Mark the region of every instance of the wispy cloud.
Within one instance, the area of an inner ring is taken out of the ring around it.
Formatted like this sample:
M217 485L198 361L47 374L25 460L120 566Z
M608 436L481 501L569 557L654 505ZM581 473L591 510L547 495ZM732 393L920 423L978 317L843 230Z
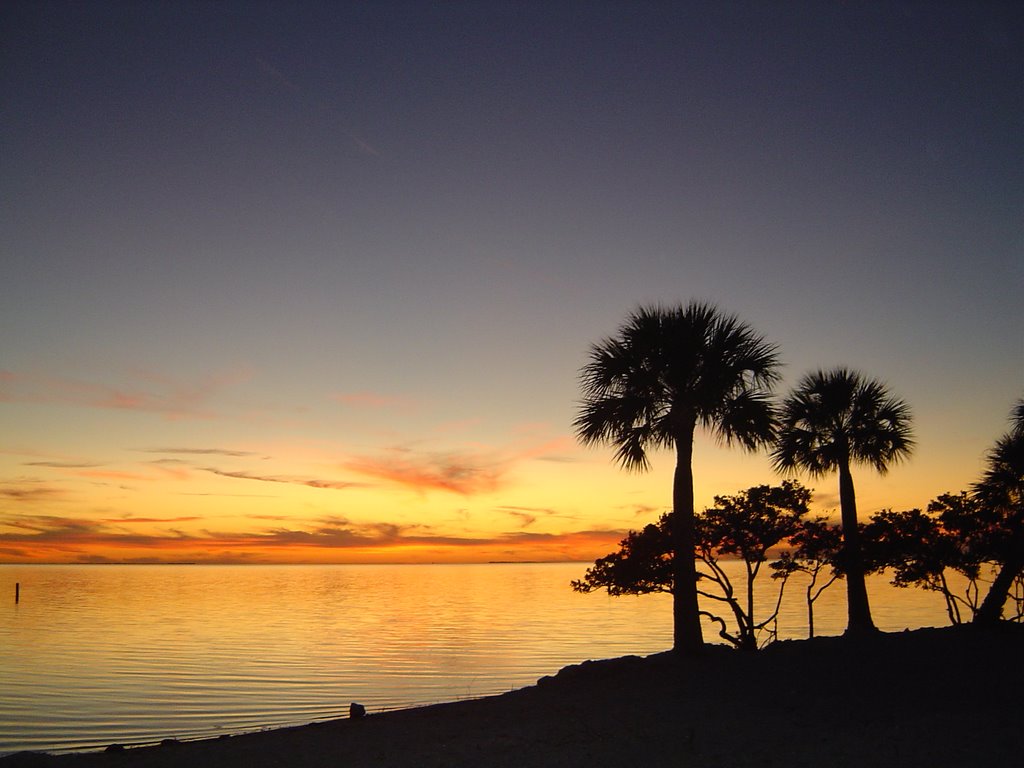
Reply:
M456 433L465 432L480 425L482 421L480 418L466 418L457 420L449 421L438 424L433 428L435 433L449 435Z
M10 516L0 517L0 526L11 528L20 533L0 533L0 541L59 540L72 540L84 535L93 533L102 527L96 522L91 520L47 515L22 515L14 517Z
M523 442L497 449L478 446L450 451L425 451L406 446L395 446L378 455L353 456L342 464L348 470L385 481L420 492L441 490L468 496L495 492L503 487L510 472L517 464L549 457L566 448L566 438L558 437L553 439Z
M146 482L153 480L153 476L132 472L102 469L85 469L74 472L75 475L91 479L112 480Z
M840 503L839 493L835 492L820 492L814 489L813 494L813 504L820 509L835 509L839 507Z
M65 496L65 490L45 484L41 481L32 479L20 479L0 483L0 497L13 501L25 503L42 502L57 500Z
M301 88L284 75L279 69L260 57L256 57L257 63L262 71L278 84L290 91L294 93L299 93Z
M201 467L202 471L229 478L263 482L301 485L314 488L342 490L346 489L367 487L367 484L358 482L325 480L320 479L278 475L253 474L245 471L231 471L223 470L212 467Z
M559 462L572 462L572 458L565 455L566 451L574 450L575 444L572 439L567 436L560 436L542 442L529 444L519 452L519 458Z
M515 512L520 513L527 513L537 515L553 516L558 514L553 508L537 507L518 506L508 505L504 505L497 508L500 510L511 513Z
M332 396L334 400L347 406L375 409L394 409L409 410L417 408L418 404L410 398L366 391L347 393L339 393Z
M508 514L519 519L523 528L526 528L536 522L537 518L536 516L525 512L510 510L503 510Z
M663 511L663 508L651 505L641 504L637 504L623 508L626 509L631 510L634 518L647 517Z
M254 452L228 449L213 447L164 447L158 448L139 449L143 452L157 454L211 455L217 455L227 457L250 457L260 455Z
M459 536L433 533L428 527L387 522L354 522L342 517L320 518L300 527L277 526L258 530L200 530L189 534L175 526L180 523L195 522L193 517L83 519L43 515L0 516L0 552L12 557L52 558L82 562L157 562L201 555L205 559L227 562L254 559L253 553L261 553L257 560L273 559L275 551L336 550L343 552L358 550L399 551L413 547L459 551L481 548L511 552L529 552L529 546L539 546L549 557L569 554L580 546L596 547L598 551L609 549L625 535L625 531L589 530L556 534L519 531L488 536ZM156 532L142 533L128 530L133 523L157 526Z
M23 463L24 466L30 466L63 469L84 469L100 467L102 464L97 463L66 461L33 461Z
M203 518L196 516L184 516L180 517L161 518L145 517L131 517L109 518L102 519L100 522L105 523L128 524L146 524L187 522L200 520Z
M418 454L404 448L396 448L381 456L356 457L346 462L345 468L356 473L383 480L421 492L432 490L446 491L464 495L471 495L493 492L499 488L506 468L505 463L484 457L445 453Z
M582 460L578 458L565 455L553 454L538 456L537 459L541 461L556 463L563 463L567 464L574 463L578 463Z
M136 411L159 414L168 419L200 418L205 420L216 416L209 402L223 389L240 378L235 375L210 376L196 381L184 381L152 373L137 373L129 386L119 386L45 374L30 374L4 370L0 376L0 402L21 402L71 405L107 409Z
M535 523L539 516L552 517L567 517L557 513L554 509L548 508L516 506L505 505L497 507L499 511L519 519L521 522L521 527L525 528Z
M201 497L228 498L265 499L274 499L279 497L273 494L260 494L252 493L248 494L236 493L193 492L182 492L174 495L184 496Z
M272 81L292 94L299 97L311 107L316 108L338 122L345 123L343 116L336 108L326 101L309 98L302 88L289 77L283 73L281 69L260 57L254 58L261 71ZM360 153L371 156L379 156L378 150L372 145L357 134L352 128L342 125L340 130Z

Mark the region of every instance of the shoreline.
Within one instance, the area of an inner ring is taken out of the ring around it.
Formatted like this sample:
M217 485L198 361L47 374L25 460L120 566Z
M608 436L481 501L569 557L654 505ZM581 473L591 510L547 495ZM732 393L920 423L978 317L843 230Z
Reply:
M667 766L720 764L730 766L851 766L960 765L1011 766L1019 761L1020 722L1024 721L1024 666L1018 663L1024 648L1024 625L1004 625L988 630L967 626L885 633L865 638L830 637L781 641L752 655L713 645L698 659L680 659L667 652L641 658L629 656L571 666L528 687L497 695L231 736L99 752L54 754L25 752L0 758L0 768L27 766L159 768L184 764L191 766L374 766Z

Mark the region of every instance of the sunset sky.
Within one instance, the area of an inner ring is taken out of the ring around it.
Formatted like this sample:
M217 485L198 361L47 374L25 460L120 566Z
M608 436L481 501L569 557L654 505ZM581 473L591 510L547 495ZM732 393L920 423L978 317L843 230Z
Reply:
M591 559L612 550L625 531L655 520L670 504L672 456L658 454L650 474L628 474L613 465L612 450L578 447L571 428L587 346L608 335L641 303L708 300L746 320L781 349L784 393L810 368L846 365L883 380L913 408L917 452L883 478L855 469L860 513L915 507L972 483L1024 385L1024 11L1022 3L816 2L536 3L4 3L0 13L0 328L0 561L400 562ZM777 478L764 455L745 455L700 436L694 449L697 503ZM837 507L837 480L807 481L822 512Z

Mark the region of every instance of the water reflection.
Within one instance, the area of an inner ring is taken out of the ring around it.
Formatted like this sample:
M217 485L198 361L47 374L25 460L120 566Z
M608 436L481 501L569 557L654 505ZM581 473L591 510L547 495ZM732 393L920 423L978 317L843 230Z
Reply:
M31 748L65 748L202 736L343 716L352 700L364 703L370 711L485 695L531 684L539 677L585 659L658 652L671 646L671 604L667 595L619 598L572 593L567 583L582 574L586 564L527 564L519 565L359 566L0 566L0 589L13 598L14 582L21 582L21 603L2 606L0 625L0 753ZM945 623L940 597L914 590L895 590L878 578L869 584L879 627L888 630ZM823 634L840 633L846 624L842 586L828 591L815 606L816 628ZM784 636L804 637L807 625L801 585L794 582L779 623ZM774 596L766 588L760 597L771 603Z

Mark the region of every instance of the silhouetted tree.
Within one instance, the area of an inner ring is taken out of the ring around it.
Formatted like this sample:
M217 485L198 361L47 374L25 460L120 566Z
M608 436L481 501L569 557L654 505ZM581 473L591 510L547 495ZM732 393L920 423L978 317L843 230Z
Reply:
M775 467L782 472L801 470L817 478L836 471L839 476L841 522L843 530L842 570L846 576L848 603L848 632L874 631L865 583L865 568L860 540L851 463L867 463L883 475L891 464L909 455L913 445L910 427L910 410L904 402L890 395L883 384L843 368L829 371L820 371L805 375L781 406L779 439L773 452Z
M916 509L905 511L884 510L874 515L864 530L864 538L872 560L878 565L893 570L893 584L900 587L915 586L940 593L944 599L951 624L959 624L976 615L979 607L979 586L984 564L991 555L991 540L975 499L964 492L958 495L944 494L929 504L927 512ZM967 580L963 592L954 592L946 575L948 569L957 572Z
M582 580L574 580L570 583L574 591L586 593L603 588L612 596L633 595L656 593L672 593L673 589L670 523L670 513L664 513L656 524L648 524L640 531L629 531L626 537L620 541L620 549L596 560L593 566L587 570Z
M731 632L727 621L712 611L703 609L698 612L718 625L721 637L742 650L756 650L759 633L766 630L769 641L775 637L775 628L768 629L777 619L786 581L783 575L774 609L767 617L757 621L755 616L754 585L762 565L767 561L769 550L786 540L798 530L802 516L806 514L811 492L791 480L779 486L755 486L734 496L716 496L714 505L694 518L695 540L694 557L704 567L697 570L698 594L710 600L726 604L733 614L736 630ZM640 532L630 532L620 545L620 550L597 560L580 581L571 582L574 589L583 593L604 587L611 595L638 594L673 591L671 531L673 512L662 516L657 525L650 524ZM719 559L723 557L738 557L745 565L746 587L742 600ZM708 584L716 585L718 591L709 591Z
M993 546L1001 566L975 617L978 624L992 624L1000 619L1008 595L1024 574L1024 400L1019 400L1011 412L1011 429L997 441L987 457L987 466L982 478L974 487L973 491L992 529ZM1020 614L1021 606L1018 601L1016 613Z
M825 517L801 520L797 530L789 539L792 550L783 553L770 566L774 572L771 578L788 578L793 572L803 572L811 578L805 589L808 623L808 637L814 637L814 604L824 591L843 576L838 566L842 540L841 528L828 523Z
M778 378L776 349L745 323L707 303L693 302L681 308L645 307L634 311L616 335L594 345L580 376L583 399L574 424L578 438L585 444L614 444L617 461L629 471L649 468L648 451L655 447L675 450L676 465L673 483L671 534L674 632L674 650L696 654L703 644L697 597L697 575L692 555L695 546L692 453L695 430L701 425L728 444L736 443L750 451L771 443L775 434L774 412L770 402L770 388Z

